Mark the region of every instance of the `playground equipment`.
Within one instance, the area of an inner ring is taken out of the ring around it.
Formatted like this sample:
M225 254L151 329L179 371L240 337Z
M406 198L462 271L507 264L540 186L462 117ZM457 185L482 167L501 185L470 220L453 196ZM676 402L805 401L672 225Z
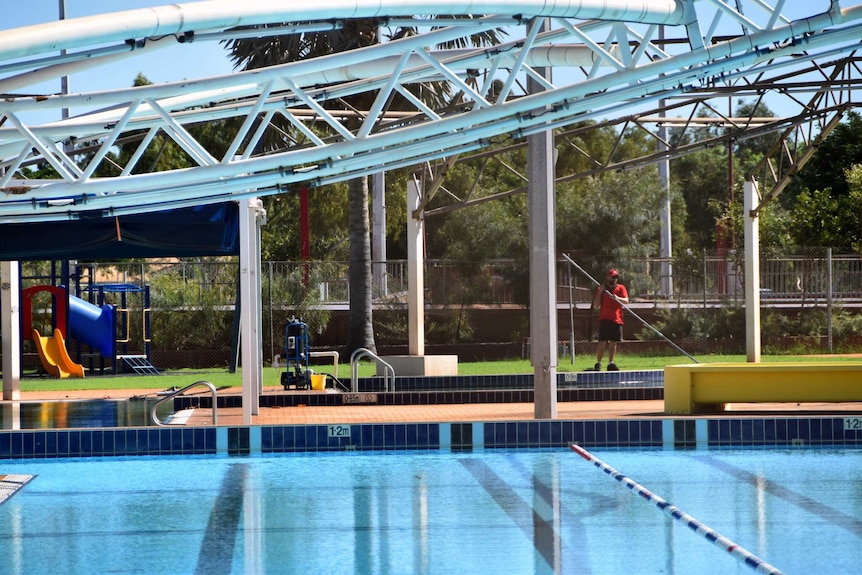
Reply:
M103 309L111 305L115 310L114 326L110 332L111 349L109 353L101 352L102 357L110 359L111 367L115 373L121 372L125 366L135 373L143 375L157 375L161 374L150 362L151 351L150 296L149 285L141 286L125 283L94 283L78 289L80 293L87 293L91 301L95 300L98 305L91 305L91 309ZM133 316L132 296L139 296L140 310L140 316ZM114 297L113 304L108 302L109 296ZM82 301L77 298L71 298L71 302ZM78 337L78 333L73 331L73 336Z
M94 311L88 308L95 307L77 298L74 305L65 287L40 285L27 288L22 293L22 333L31 338L37 348L42 366L47 373L55 377L84 377L83 366L71 360L66 345L66 335L71 333L71 325L76 324L86 341L82 341L101 352L105 342L106 326L111 329L107 334L112 334L114 316L112 307ZM38 329L33 327L33 297L46 291L51 297L53 336L42 336Z
M59 329L55 329L52 337L42 336L35 327L32 331L32 339L35 343L43 366L46 372L54 377L61 378L77 377L84 378L83 366L72 361L67 351L63 334Z
M149 363L149 289L123 284L107 284L88 287L92 294L98 295L98 305L72 295L63 286L39 285L29 287L22 292L22 333L31 338L37 348L42 366L47 373L56 377L83 377L84 370L81 363L83 357L89 358L89 369L104 369L106 364L117 374L124 364L137 374L159 374L158 370ZM129 344L131 340L130 313L126 295L135 291L144 293L142 323L144 354L129 353ZM46 291L51 297L51 319L53 336L43 336L33 325L33 298ZM105 293L120 293L120 308L106 301ZM67 343L72 338L78 344L76 362L72 360ZM82 353L81 345L86 346L87 354Z
M286 369L281 375L281 383L286 391L292 387L296 389L310 389L312 378L312 373L309 368L309 354L308 325L300 320L292 319L285 328L285 353Z

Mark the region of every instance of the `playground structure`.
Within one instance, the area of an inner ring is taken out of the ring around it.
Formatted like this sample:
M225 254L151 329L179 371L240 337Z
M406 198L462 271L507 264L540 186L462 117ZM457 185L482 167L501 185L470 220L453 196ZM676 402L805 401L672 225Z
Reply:
M72 294L64 286L38 285L29 287L22 291L22 335L34 342L43 370L49 375L60 378L84 377L84 363L93 371L118 373L127 366L135 373L158 374L158 370L150 364L149 288L125 284L104 284L87 286L90 298L97 299L97 304ZM142 318L142 340L136 345L143 346L143 350L131 350L129 345L133 342L131 314L128 295L139 292L143 295ZM34 324L34 299L47 292L51 299L51 335L43 335ZM108 302L108 294L119 294L119 306ZM75 341L74 353L70 353L67 342Z

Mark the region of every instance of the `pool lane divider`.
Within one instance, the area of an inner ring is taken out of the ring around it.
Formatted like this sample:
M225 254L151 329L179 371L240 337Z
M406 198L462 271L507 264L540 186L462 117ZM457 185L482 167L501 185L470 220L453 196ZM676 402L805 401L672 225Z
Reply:
M783 572L753 554L663 499L618 471L573 442L570 447L574 452L606 473L643 498L652 503L660 510L673 519L688 527L694 532L720 548L728 552L735 558L760 573L775 575L783 575Z

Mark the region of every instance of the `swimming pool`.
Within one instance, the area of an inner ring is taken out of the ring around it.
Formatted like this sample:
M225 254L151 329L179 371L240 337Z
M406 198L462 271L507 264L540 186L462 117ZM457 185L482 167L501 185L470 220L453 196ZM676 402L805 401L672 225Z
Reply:
M566 448L459 452L433 451L279 454L253 456L139 457L2 461L0 472L37 476L0 507L0 571L12 574L47 573L480 573L500 574L553 573L748 573L753 571L671 519ZM858 480L862 451L856 449L808 448L764 450L660 450L592 449L604 461L786 573L855 572L862 557L862 496Z

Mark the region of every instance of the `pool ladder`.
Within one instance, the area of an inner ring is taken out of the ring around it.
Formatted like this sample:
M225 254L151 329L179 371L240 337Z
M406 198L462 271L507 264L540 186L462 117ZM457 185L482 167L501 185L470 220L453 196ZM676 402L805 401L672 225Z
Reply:
M351 355L350 361L351 371L351 388L353 393L358 393L358 364L359 360L365 357L370 357L384 366L384 384L387 392L395 392L395 373L394 368L371 351L365 348L357 348Z
M201 380L169 393L154 403L151 409L150 415L155 424L159 426L167 426L158 417L156 413L157 408L161 403L177 396L192 388L199 386L204 386L209 388L212 394L212 409L213 425L217 425L217 389L209 382Z

